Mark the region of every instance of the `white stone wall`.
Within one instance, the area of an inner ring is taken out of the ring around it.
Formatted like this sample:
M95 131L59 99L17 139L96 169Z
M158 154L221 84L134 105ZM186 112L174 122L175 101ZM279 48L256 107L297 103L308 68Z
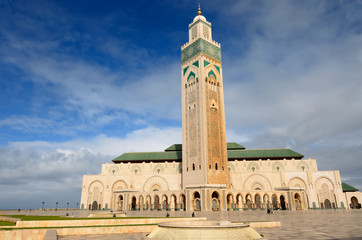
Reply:
M101 209L106 208L106 204L110 208L113 204L112 194L116 190L129 190L135 192L151 192L153 191L152 187L157 187L159 191L176 191L181 189L181 175L180 173L181 163L173 162L168 162L164 163L145 163L111 164L107 163L102 165L102 173L98 175L84 175L83 178L81 204L86 210L95 200L99 204L101 204Z
M254 209L258 205L256 201L260 200L262 206L273 206L271 201L273 194L277 199L280 208L280 197L284 196L288 209L296 209L296 205L294 197L299 195L303 209L312 208L321 208L326 199L337 208L349 207L351 197L342 192L339 171L318 171L315 158L303 160L229 161L228 168L231 189L220 191L220 196L226 196L219 201L226 206L239 209L248 208L248 198ZM101 175L83 175L81 206L86 209L95 201L103 208L115 208L119 192L127 191L128 200L124 199L125 210L129 210L133 196L139 209L147 201L153 204L157 195L161 204L165 200L174 209L180 201L181 195L185 194L182 184L181 163L173 162L166 163L151 163L103 164ZM193 204L194 199L187 199L187 204ZM360 203L362 196L355 193Z
M245 193L250 193L252 197L258 193L263 197L265 193L269 196L276 192L279 197L284 192L280 190L284 188L294 189L294 196L288 196L287 200L292 209L295 203L294 200L295 194L302 191L305 198L304 203L304 208L320 208L325 207L325 201L328 200L332 206L339 208L346 207L346 201L342 191L340 176L338 171L318 171L317 165L315 159L296 160L291 160L243 161L229 161L229 171L232 190L240 190Z

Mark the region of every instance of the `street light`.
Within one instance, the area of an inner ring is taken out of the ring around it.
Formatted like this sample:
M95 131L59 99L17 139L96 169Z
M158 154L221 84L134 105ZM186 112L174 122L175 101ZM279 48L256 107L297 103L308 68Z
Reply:
M56 202L56 207L55 211L57 211L57 208L58 202Z
M67 210L68 212L69 201L67 204Z
M79 203L75 204L77 205L77 210L78 208Z
M44 204L45 202L43 200L42 205L42 209L44 212Z

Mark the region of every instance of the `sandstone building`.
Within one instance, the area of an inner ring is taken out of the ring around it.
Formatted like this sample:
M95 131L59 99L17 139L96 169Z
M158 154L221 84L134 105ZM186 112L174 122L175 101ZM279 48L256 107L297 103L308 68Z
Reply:
M103 164L100 175L83 175L81 202L80 209L111 209L115 211L228 211L236 211L268 208L297 210L327 208L349 208L352 200L351 192L344 194L339 171L319 171L315 159L304 159L302 155L290 149L263 149L249 150L238 143L226 143L222 69L220 44L213 40L211 25L201 13L200 8L198 14L189 26L189 41L181 49L182 126L182 144L175 144L161 152L135 152L125 153L114 159L112 163ZM362 200L360 195L356 195L357 204Z

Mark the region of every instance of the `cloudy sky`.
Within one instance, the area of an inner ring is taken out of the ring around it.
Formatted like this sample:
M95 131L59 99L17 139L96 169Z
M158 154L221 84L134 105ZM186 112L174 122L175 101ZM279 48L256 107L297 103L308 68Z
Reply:
M199 2L204 16L212 23L214 40L221 43L224 79L227 138L250 148L290 148L311 158L316 158L320 170L339 170L344 181L362 190L362 14L362 1L282 1L252 0L248 1L190 1L109 1L92 0L86 1L36 1L0 0L0 209L40 208L43 200L46 207L55 207L55 201L59 202L58 207L65 207L68 201L73 208L80 200L82 174L100 174L101 165L126 151L161 151L170 145L181 142L180 46L188 41L188 25L196 15Z

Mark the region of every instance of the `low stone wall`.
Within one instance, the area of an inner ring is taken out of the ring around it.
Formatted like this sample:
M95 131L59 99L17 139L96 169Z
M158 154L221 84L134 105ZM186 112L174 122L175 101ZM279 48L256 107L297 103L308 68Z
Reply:
M110 234L133 233L148 233L153 231L158 225L139 225L137 226L127 226L105 227L95 227L73 228L63 228L55 229L57 233L57 236L80 235L103 234ZM45 236L48 229L21 229L23 230L0 231L0 240L22 240L26 239L39 240L43 240Z
M4 216L0 216L0 221L4 221L16 223L16 222L21 220L22 219L9 217Z
M250 222L250 227L255 228L268 228L281 227L281 222L279 221L273 221L269 222Z
M206 218L148 218L131 219L123 218L118 219L103 219L81 220L62 220L40 221L18 221L16 226L17 228L44 227L62 227L85 226L96 226L115 225L119 225L142 224L156 224L161 222L178 221L206 220Z
M126 214L122 213L94 213L96 214L91 214L87 217L90 218L110 218L114 216L117 217L127 217Z
M39 240L43 240L44 237L46 233L47 229L28 229L26 230L14 230L8 231L10 230L4 231L0 231L0 239L3 240L22 240L26 239Z
M123 226L101 227L97 227L75 228L65 228L57 229L57 232L58 236L79 235L101 234L112 234L133 233L145 233L145 234L153 231L157 226L158 225L140 225L136 226Z

